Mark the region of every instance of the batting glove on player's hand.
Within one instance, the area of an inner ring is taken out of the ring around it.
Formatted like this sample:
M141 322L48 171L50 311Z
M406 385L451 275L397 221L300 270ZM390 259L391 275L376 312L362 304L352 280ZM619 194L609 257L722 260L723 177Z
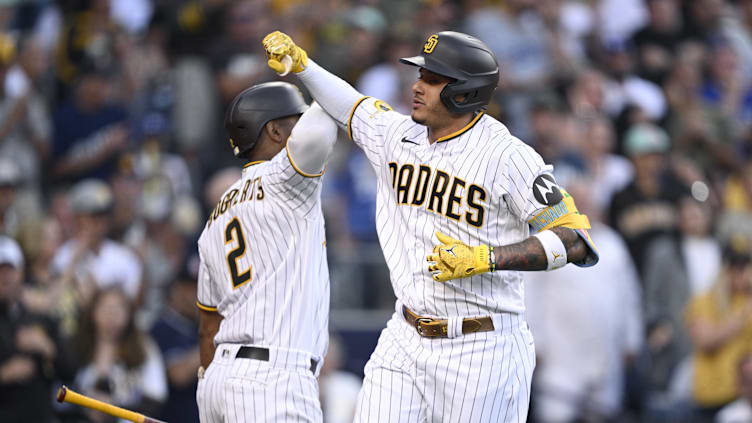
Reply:
M433 273L433 280L440 282L445 282L449 280L467 277L495 270L495 264L493 254L493 249L487 245L482 245L475 247L471 247L462 242L437 231L436 234L441 244L434 247L433 254L427 255L427 261L434 263L428 266L428 271Z
M273 70L279 74L285 74L290 70L295 73L301 72L307 65L308 59L307 54L302 48L298 47L288 35L279 31L275 31L265 36L262 42L268 59L268 66ZM288 70L283 62L285 56L289 56L291 60L291 68Z

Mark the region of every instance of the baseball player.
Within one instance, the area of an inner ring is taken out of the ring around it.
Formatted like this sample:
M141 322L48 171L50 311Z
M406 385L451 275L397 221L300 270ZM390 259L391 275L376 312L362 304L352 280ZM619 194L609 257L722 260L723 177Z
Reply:
M533 340L523 317L524 309L522 271L556 269L571 261L583 267L597 263L598 255L587 234L588 218L578 212L571 197L556 185L551 169L532 148L510 134L503 124L483 113L499 81L499 67L493 54L482 41L462 33L444 31L429 37L420 55L400 60L419 69L417 82L413 84L412 116L398 114L382 101L363 96L345 82L321 68L285 34L276 31L263 38L270 68L281 74L290 69L303 82L318 103L346 129L351 139L363 149L378 176L377 201L377 230L397 299L396 309L367 365L355 420L363 422L498 422L517 422L526 420L532 372L535 365ZM530 226L537 232L530 237Z
M229 188L210 215L198 243L200 261L197 304L200 309L200 367L197 400L201 422L269 422L290 421L321 422L322 418L316 379L328 341L329 282L324 225L320 202L321 176L336 139L337 124L317 105L307 106L299 90L289 83L273 82L253 86L237 96L227 110L225 124L235 156L247 160L240 179Z

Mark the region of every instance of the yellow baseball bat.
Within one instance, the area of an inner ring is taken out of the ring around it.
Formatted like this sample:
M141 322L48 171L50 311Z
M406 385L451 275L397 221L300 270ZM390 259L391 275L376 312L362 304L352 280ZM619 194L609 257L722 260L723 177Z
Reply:
M118 418L125 419L137 423L167 423L162 421L122 408L103 402L71 390L64 385L58 389L57 398L57 402L67 402L96 410Z

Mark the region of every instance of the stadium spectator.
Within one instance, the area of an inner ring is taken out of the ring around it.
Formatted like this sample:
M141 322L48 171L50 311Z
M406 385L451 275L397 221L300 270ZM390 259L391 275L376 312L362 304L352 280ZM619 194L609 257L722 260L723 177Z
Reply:
M153 177L144 181L139 197L136 202L137 218L126 235L127 243L139 256L144 268L143 281L143 301L137 315L137 321L140 328L150 328L165 307L168 294L168 286L178 273L188 247L186 239L173 222L173 216L181 206L177 204L169 180L164 177Z
M607 209L614 194L622 190L633 179L634 171L632 163L624 157L614 154L615 142L615 135L613 126L610 120L601 115L597 115L584 121L583 135L578 137L575 146L577 155L580 159L578 167L573 161L556 162L555 171L557 178L561 176L560 181L566 186L565 182L568 174L583 174L592 181L599 181L592 184L590 197L599 211Z
M23 38L18 44L19 56L2 75L4 98L0 103L0 156L11 158L22 171L21 200L24 205L24 214L40 214L41 202L41 186L43 175L43 165L49 157L52 139L52 119L42 91L45 78L45 72L49 67L49 60L42 52L38 41L33 38Z
M687 403L691 400L691 344L689 334L684 323L684 313L691 298L704 294L710 289L721 267L721 249L717 240L711 235L712 225L712 213L708 204L699 202L688 196L680 200L678 213L679 239L669 236L659 236L647 247L644 280L645 321L647 333L647 353L649 361L646 379L651 392L661 395L666 401L674 404Z
M723 258L724 264L711 290L692 299L686 310L686 322L693 345L693 376L692 396L701 416L712 418L719 409L735 400L739 394L738 373L737 369L740 359L750 351L752 336L752 272L750 242L748 238L738 235L729 240L724 250Z
M115 405L123 407L153 416L167 398L168 390L163 360L158 348L151 338L136 327L133 312L133 304L119 287L109 287L97 292L82 317L75 343L80 366L74 381L75 389L82 393ZM108 416L98 411L88 410L86 415L94 422L107 421Z
M632 38L632 43L636 49L636 59L640 76L660 86L672 68L674 56L682 40L682 25L680 5L677 0L647 0L647 6L649 13L649 21L646 26L635 33Z
M110 0L62 1L62 12L65 16L62 29L59 36L56 54L55 75L58 82L59 99L64 100L70 93L71 89L78 90L75 86L77 81L90 72L90 68L114 70L121 59L122 28L112 18L110 4Z
M198 339L198 309L195 304L197 292L198 256L193 256L184 263L181 271L173 280L169 287L169 300L162 314L150 331L152 337L158 345L164 358L168 382L168 398L162 409L160 418L167 422L197 423L199 414L195 399L198 380L196 376L200 363Z
M711 46L708 56L709 62L707 67L706 76L701 87L701 99L723 118L727 120L730 133L726 134L726 143L735 143L748 131L752 122L752 86L748 83L740 72L739 59L730 45L725 40L716 42Z
M546 36L545 25L541 16L533 6L535 2L528 0L513 0L505 2L505 8L498 5L490 5L471 11L462 24L463 31L485 41L498 59L500 69L504 69L504 77L500 79L500 87L503 93L502 106L506 111L511 132L516 134L524 141L530 134L529 110L531 105L530 94L546 91L556 74L556 69L552 45Z
M662 235L677 235L677 213L678 201L686 194L686 190L665 167L665 156L670 148L670 141L665 131L655 125L641 124L632 127L625 136L624 147L634 166L635 174L633 181L625 188L613 196L609 213L609 222L621 235L627 243L633 260L641 276L644 272L646 249L655 238Z
M112 101L111 97L114 89L109 71L98 67L90 67L82 68L74 88L74 93L56 112L54 118L54 135L53 154L55 158L51 171L52 177L77 181L89 177L106 178L113 173L121 152L126 148L128 140L128 129L126 125L126 113L122 104Z
M216 42L211 54L211 60L221 101L220 109L225 110L230 101L244 89L258 82L263 75L268 77L265 63L266 59L258 41L267 33L273 30L265 16L265 6L258 2L243 0L233 2L226 11L224 30L223 34Z
M581 179L572 181L567 185L572 195L577 198L578 209L588 215L592 224L591 236L598 246L602 259L598 265L587 271L569 265L555 273L539 272L527 272L525 278L527 319L535 338L537 361L534 384L533 408L537 422L608 421L620 415L624 398L625 373L628 361L633 360L640 350L643 342L643 327L640 286L636 271L624 242L616 232L601 222L602 212L589 194L589 185Z
M723 23L722 30L724 38L728 40L739 60L740 72L746 83L752 82L752 1L748 0L739 0L733 6L737 9L726 15Z
M609 206L609 224L623 236L645 283L646 347L633 363L643 380L627 378L628 408L636 391L644 390L645 416L627 415L626 419L688 422L680 398L692 394L692 357L686 358L688 330L683 328L684 305L718 273L718 244L736 234L752 237L752 0L491 0L363 1L295 0L7 0L0 3L0 234L14 238L25 252L27 277L20 302L29 313L59 321L60 345L72 347L82 312L99 288L118 285L136 299L137 324L146 326L169 310L168 288L179 270L183 250L194 244L197 229L238 170L225 174L227 137L216 135L224 117L218 105L253 81L278 79L265 65L259 40L273 28L289 32L323 65L399 110L409 106L410 100L393 96L399 86L413 84L417 74L394 61L404 47L445 29L472 32L490 44L501 63L501 84L486 113L514 126L510 130L541 153L546 162L554 164L558 184L582 184L597 207ZM324 206L332 287L332 321L344 320L354 327L342 340L350 353L349 364L367 359L368 343L392 299L378 245L373 240L373 187L366 189L369 167L342 133L325 177ZM111 207L83 206L69 186L94 176L110 188ZM646 142L656 125L666 130L668 142ZM58 408L58 419L67 423L86 418L68 414L72 407ZM85 247L83 238L101 239L101 249ZM137 254L121 246L112 261L107 245L130 246ZM567 360L565 351L554 362Z
M47 423L55 422L50 394L53 380L60 377L69 378L74 372L70 354L66 354L67 345L60 342L55 322L47 317L30 312L24 305L21 299L24 270L24 257L18 244L8 237L0 236L0 421L10 423L34 422Z
M602 48L602 53L599 57L607 77L604 93L604 107L607 113L613 118L618 116L630 105L635 105L644 112L647 117L653 121L658 121L663 118L667 110L665 95L659 86L638 76L634 57L636 48L628 41L606 40Z
M358 91L370 96L381 99L392 106L397 112L409 112L411 99L406 97L404 93L409 92L409 86L413 83L415 76L412 70L400 65L397 58L409 56L413 43L406 37L393 34L383 42L384 46L382 52L383 60L366 69L360 76L356 85Z
M118 285L131 300L136 301L141 292L142 265L136 254L121 244L108 238L110 216L113 199L109 186L101 180L89 179L80 182L73 187L70 196L71 206L75 215L75 232L72 238L61 246L52 261L53 275L76 278L76 283L101 288Z

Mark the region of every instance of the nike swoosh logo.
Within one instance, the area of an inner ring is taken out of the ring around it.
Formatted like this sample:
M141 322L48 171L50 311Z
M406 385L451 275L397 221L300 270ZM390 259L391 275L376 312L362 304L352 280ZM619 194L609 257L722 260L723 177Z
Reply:
M418 142L411 140L410 140L405 137L403 137L401 141L401 142L406 143L411 143L417 145L418 145Z

